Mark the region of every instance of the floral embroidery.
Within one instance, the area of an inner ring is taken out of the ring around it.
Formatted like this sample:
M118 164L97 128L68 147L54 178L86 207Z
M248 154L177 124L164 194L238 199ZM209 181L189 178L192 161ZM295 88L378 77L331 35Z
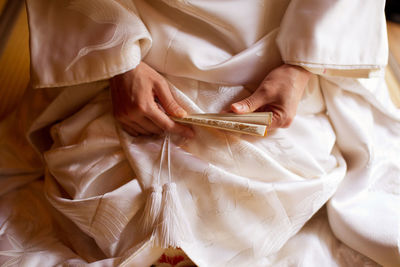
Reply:
M101 24L115 24L115 30L113 36L107 42L100 44L87 46L80 49L77 55L67 67L66 70L69 70L75 63L88 54L94 51L103 50L122 45L121 50L122 54L127 55L126 51L129 47L126 45L137 42L139 34L147 31L144 25L138 18L136 9L134 5L131 1L123 0L115 0L111 1L105 0L76 0L71 2L69 8L88 16L94 21Z
M168 248L164 253L158 260L157 262L152 265L152 267L194 267L196 266L186 255L182 250L178 248L179 249Z

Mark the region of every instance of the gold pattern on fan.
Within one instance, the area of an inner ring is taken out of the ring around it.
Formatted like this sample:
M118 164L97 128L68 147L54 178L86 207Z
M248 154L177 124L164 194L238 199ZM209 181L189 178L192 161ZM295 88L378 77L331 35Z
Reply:
M227 113L225 114L210 113L196 114L190 114L183 118L171 117L174 121L189 124L220 129L230 131L258 136L266 136L268 128L271 124L272 118L272 112L254 112L256 113L240 114Z

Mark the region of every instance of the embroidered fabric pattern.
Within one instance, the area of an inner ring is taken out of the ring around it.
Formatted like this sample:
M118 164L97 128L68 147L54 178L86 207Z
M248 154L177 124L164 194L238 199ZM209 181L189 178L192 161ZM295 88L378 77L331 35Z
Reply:
M121 54L126 55L130 53L126 53L128 44L132 45L139 40L142 35L140 32L147 32L147 29L138 17L136 9L132 1L122 0L114 0L110 1L102 0L76 0L71 2L69 8L88 16L95 22L103 24L115 24L115 30L113 35L107 42L100 44L88 46L81 48L76 56L65 70L67 71L83 57L94 51L109 49L121 45ZM145 45L147 48L149 45Z

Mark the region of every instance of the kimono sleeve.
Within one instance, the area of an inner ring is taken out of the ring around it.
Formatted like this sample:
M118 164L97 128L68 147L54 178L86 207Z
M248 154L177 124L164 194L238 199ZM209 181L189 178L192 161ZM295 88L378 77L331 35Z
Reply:
M384 68L387 63L388 53L386 26L384 12L385 0L379 0L300 0L292 0L283 18L279 34L277 38L277 43L284 62L288 64L299 65L317 74L327 74L359 78L372 76Z
M52 87L76 85L106 79L129 70L135 68L151 47L151 36L142 22L132 1L126 0L33 0L27 0L27 5L30 33L31 71L31 81L33 86L37 88L44 87Z

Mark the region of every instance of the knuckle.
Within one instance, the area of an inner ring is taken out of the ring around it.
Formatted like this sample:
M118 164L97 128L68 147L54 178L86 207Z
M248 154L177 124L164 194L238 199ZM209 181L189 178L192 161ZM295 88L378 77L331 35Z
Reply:
M257 90L260 95L266 95L268 93L270 85L268 83L264 83L257 89L259 90Z
M139 113L143 113L144 114L148 112L148 105L145 103L141 102L137 104L136 108Z
M162 90L166 89L168 88L168 84L165 79L161 78L157 79L154 82L158 87L159 88Z
M165 108L168 110L172 111L176 111L179 107L177 103L173 101L169 101L165 104Z
M244 99L242 103L248 107L250 109L254 104L253 98L249 98L251 97Z
M294 116L289 114L285 112L282 112L281 117L281 127L284 128L288 128L291 124L293 122Z

